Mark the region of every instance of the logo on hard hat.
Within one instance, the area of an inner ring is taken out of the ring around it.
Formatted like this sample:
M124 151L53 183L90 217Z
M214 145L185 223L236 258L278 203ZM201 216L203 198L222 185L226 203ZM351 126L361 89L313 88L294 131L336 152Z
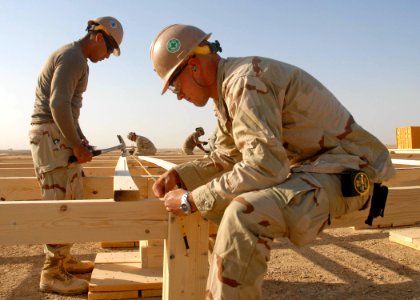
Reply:
M176 38L172 38L172 39L168 41L167 46L167 48L168 52L173 53L174 53L178 52L181 46L181 42Z
M110 24L112 28L116 28L117 26L117 25L115 21L111 21Z

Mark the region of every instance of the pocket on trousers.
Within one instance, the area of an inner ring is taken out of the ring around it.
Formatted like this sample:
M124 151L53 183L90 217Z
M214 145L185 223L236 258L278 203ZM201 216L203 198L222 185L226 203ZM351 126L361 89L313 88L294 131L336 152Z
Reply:
M43 126L40 128L31 129L29 132L29 137L32 155L35 167L41 173L45 173L53 170L59 167L66 167L68 164L68 159L72 152L63 142L58 129L53 125L48 124Z
M49 171L52 164L53 156L53 144L52 140L50 136L50 132L45 130L37 130L33 129L35 130L30 130L29 135L30 145L33 159L35 167L39 168L41 172L45 172Z

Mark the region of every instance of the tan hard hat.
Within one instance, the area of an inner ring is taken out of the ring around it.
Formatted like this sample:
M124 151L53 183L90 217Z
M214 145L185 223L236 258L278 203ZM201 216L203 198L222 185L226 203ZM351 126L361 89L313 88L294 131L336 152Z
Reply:
M157 73L164 83L162 91L162 94L165 93L174 74L180 65L187 61L194 48L210 37L211 33L206 33L200 29L190 25L174 24L169 26L168 26L158 33L151 45L150 50L150 54L154 69Z
M93 30L100 30L104 31L107 35L113 39L114 52L112 53L116 56L119 56L121 51L119 46L121 45L123 38L124 31L120 22L116 18L108 16L100 17L93 20L88 20L88 27L94 25Z

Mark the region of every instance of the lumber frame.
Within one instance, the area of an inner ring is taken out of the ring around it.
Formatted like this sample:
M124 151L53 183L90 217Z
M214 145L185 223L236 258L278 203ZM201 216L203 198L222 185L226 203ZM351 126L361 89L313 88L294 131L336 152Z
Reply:
M162 202L158 199L151 199L117 202L111 199L88 200L16 201L9 201L0 202L0 244L32 244L101 241L113 241L164 239L163 296L164 300L191 299L204 299L208 267L207 249L208 245L208 222L202 218L200 214L194 214L182 220L190 248L187 256L179 218L167 213ZM3 200L9 200L11 195L16 195L16 188L30 185L30 189L20 188L22 192L31 193L34 197L39 197L39 187L35 177L0 178L0 190L5 196ZM84 181L89 187L95 180L100 186L96 194L111 186L112 177L85 177ZM140 188L140 193L151 195L151 179L147 177L133 178L136 184L139 179L145 188ZM165 169L176 165L153 157L153 163ZM116 175L121 175L125 178L130 175L125 172L118 172L116 167ZM2 184L10 189L5 194L1 188ZM123 169L130 164L126 160Z

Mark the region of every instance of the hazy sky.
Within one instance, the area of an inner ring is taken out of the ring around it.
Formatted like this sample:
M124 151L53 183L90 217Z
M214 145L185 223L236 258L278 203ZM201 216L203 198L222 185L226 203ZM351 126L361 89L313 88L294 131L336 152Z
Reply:
M175 23L191 24L213 33L210 40L218 39L223 47L222 57L255 55L266 56L298 66L306 70L326 85L350 111L358 123L387 144L395 144L395 128L405 126L420 126L420 0L360 0L256 1L240 0L185 1L179 0L155 1L107 1L70 0L66 1L0 0L0 34L2 42L0 49L0 126L1 132L0 149L29 149L27 134L34 102L35 86L39 70L49 54L61 46L84 37L87 20L101 16L110 15L120 19L125 31L120 57L111 56L109 60L90 65L89 85L84 97L80 120L81 127L91 144L104 148L118 144L117 133L126 136L129 131L134 131L151 139L158 148L179 148L186 136L198 126L204 127L206 140L216 125L211 100L205 108L198 108L185 101L178 101L172 92L160 96L162 82L153 70L149 57L149 47L156 34L165 26Z

